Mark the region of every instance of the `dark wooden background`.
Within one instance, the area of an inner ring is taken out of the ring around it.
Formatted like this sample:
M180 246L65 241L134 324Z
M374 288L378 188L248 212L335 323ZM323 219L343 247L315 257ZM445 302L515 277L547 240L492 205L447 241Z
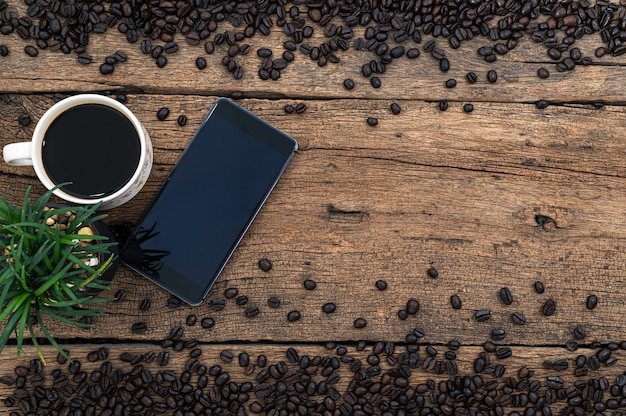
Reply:
M373 56L352 49L340 54L341 63L321 68L300 53L277 81L261 81L256 74L260 60L254 51L264 46L279 48L285 38L280 31L246 40L253 52L239 59L246 72L241 80L234 80L220 62L226 50L223 46L212 55L185 43L162 70L113 29L101 36L92 36L88 49L95 63L80 66L73 55L43 51L34 59L23 53L26 42L14 35L0 37L10 50L9 56L0 58L0 146L30 139L37 119L54 103L53 95L92 92L128 95L128 106L148 129L154 148L154 167L145 189L130 203L110 211L108 222L135 222L147 206L216 98L242 92L239 104L296 138L301 148L202 306L167 308L169 294L121 265L109 294L124 290L127 298L108 305L109 316L96 320L91 331L50 323L53 335L65 341L72 357L84 360L87 353L105 344L114 362L121 351L158 352L174 326L182 325L185 339L197 339L203 350L202 360L212 364L222 350L266 355L273 361L284 360L288 346L310 355L329 354L324 345L329 341L348 346L350 353L365 358L375 341L401 342L416 325L426 330L425 344L441 345L460 340L459 368L466 371L493 327L506 329L506 339L498 344L513 346L512 367L527 365L545 376L544 359L572 358L591 349L568 352L564 347L576 325L583 325L587 332L584 347L626 339L624 328L626 219L624 114L625 59L606 57L568 72L558 73L542 48L523 37L518 48L488 65L475 52L484 42L477 38L454 51L445 49L452 66L448 74L440 71L435 60L425 53L416 60L397 59L381 77L382 87L374 90L358 71ZM31 168L0 165L0 187L19 193L31 185L37 195L44 191ZM245 318L244 308L227 299L225 309L216 312L209 307L211 299L224 299L224 289L234 287L261 311L255 318ZM130 57L109 76L100 75L97 65L118 49ZM16 363L14 345L0 353L0 374L11 374ZM420 301L419 313L403 321L396 316L411 297ZM577 42L584 56L592 56L601 39L594 34ZM189 314L216 320L212 330L184 324ZM185 230L213 218L180 218L180 238L185 239ZM557 301L556 314L546 318L539 310L548 298ZM173 355L169 367L179 373L188 356L185 352ZM498 290L509 286L515 301L508 307L499 300ZM494 312L490 322L475 322L474 311L486 308ZM598 308L587 311L584 301L590 293L599 296ZM285 114L284 105L306 104L303 114ZM518 310L528 318L524 326L513 325L510 315ZM462 309L452 310L449 299L455 293L463 299ZM131 326L137 322L147 322L145 334L131 334ZM30 114L34 122L23 128L17 121L21 112ZM208 68L200 72L193 63L198 55L207 58ZM256 264L265 257L274 264L270 272L263 272ZM320 308L327 302L336 302L337 312L325 315ZM552 75L545 81L535 76L539 66L548 68ZM232 377L244 381L248 376L233 362ZM157 120L156 111L168 106L171 115L164 121ZM357 87L350 92L341 86L345 77L354 79ZM487 83L485 73L490 69L498 71L497 83ZM280 309L269 308L266 300L273 295L281 300ZM545 294L534 293L533 284L538 279L546 285ZM286 321L291 310L299 310L303 317L297 322ZM47 345L44 352L54 368L56 352ZM472 86L463 77L471 70L480 76ZM459 80L456 89L446 89L443 82L451 77ZM317 282L316 290L306 291L302 283L308 278ZM379 278L388 282L388 289L380 292L374 285ZM19 363L36 357L32 348L27 348ZM354 351L358 340L368 341L366 352ZM368 320L365 329L352 326L356 317ZM614 376L622 370L607 367L597 373ZM401 115L393 115L389 108L394 101L402 107ZM187 126L179 127L175 119L182 114L188 116ZM554 221L542 227L535 216L547 216ZM441 99L450 102L446 113L436 107ZM151 299L149 311L138 308L143 299ZM367 126L367 117L378 117L378 127ZM548 108L537 109L536 100L549 100ZM431 266L440 272L435 280L426 274ZM0 385L0 395L6 397L13 388ZM475 105L472 113L462 112L465 102ZM324 41L320 30L310 43ZM415 373L416 382L433 375ZM12 1L11 7L24 8L20 1ZM562 376L573 381L571 370Z

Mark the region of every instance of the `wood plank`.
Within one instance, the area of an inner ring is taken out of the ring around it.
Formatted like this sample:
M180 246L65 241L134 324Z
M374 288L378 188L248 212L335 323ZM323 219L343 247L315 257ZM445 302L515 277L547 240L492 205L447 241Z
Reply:
M593 58L594 64L587 66L578 66L575 70L561 73L556 70L556 62L548 58L544 47L531 41L528 35L522 38L518 47L492 64L487 63L475 52L479 47L494 44L486 38L474 38L456 50L449 49L446 40L438 39L439 45L444 49L452 64L450 72L440 72L437 61L424 52L416 61L405 57L395 60L380 77L383 87L375 90L360 73L361 66L378 57L373 52L350 50L336 52L342 62L320 68L318 64L296 50L296 60L284 70L279 81L262 81L257 73L262 61L255 53L259 47L272 47L277 58L283 51L282 44L287 38L279 27L274 26L269 36L255 36L242 42L250 45L250 54L236 58L245 71L242 79L236 81L221 63L229 45L218 46L214 54L207 56L202 46L191 46L179 38L180 50L169 57L169 64L160 70L152 58L142 54L138 43L130 45L116 29L109 30L103 35L92 34L87 50L95 61L90 65L77 64L76 55L42 50L37 58L31 58L22 51L27 43L15 34L1 37L12 52L0 60L0 70L4 76L0 83L0 92L48 92L121 90L133 92L214 95L227 95L242 91L247 97L294 98L369 98L386 99L390 97L423 100L518 102L532 102L542 99L558 102L591 102L597 100L613 103L623 103L622 67L626 62L625 56L594 58L595 49L602 45L599 35L586 36L575 43L585 56ZM113 74L103 77L98 70L99 65L117 50L125 51L129 57L128 62L117 65ZM315 33L307 42L314 46L327 41L322 28L311 22ZM206 70L200 71L194 66L197 56L206 57L208 65ZM552 72L548 80L538 80L536 73L543 66ZM496 84L486 82L486 72L495 69L499 75ZM480 81L471 85L465 81L465 73L475 71ZM354 78L357 87L349 92L342 85L345 78ZM420 51L429 37L425 35L420 45L410 41L402 43L405 48L418 47ZM443 84L449 77L459 80L456 88L446 89ZM17 1L9 1L23 15L25 6ZM364 28L357 26L353 40L363 36ZM224 23L217 32L234 29ZM334 24L341 25L340 19L335 17Z
M338 345L346 349L345 355L338 355L336 350L314 345L280 344L271 345L253 344L227 344L199 345L198 364L209 368L218 364L223 372L229 373L229 381L239 386L247 382L252 383L253 388L261 383L256 378L259 374L282 361L288 370L292 370L299 376L304 373L300 366L300 361L289 361L286 352L289 347L297 353L296 360L305 356L312 360L316 357L323 359L343 359L338 362L339 368L332 372L339 376L335 383L330 382L329 387L335 388L341 397L336 403L337 407L349 400L348 393L354 390L359 379L356 367L350 368L353 361L360 361L362 371L372 366L366 361L371 354L380 360L381 374L369 376L373 383L392 384L397 377L398 359L405 350L405 346L397 345L391 353L374 354L374 345L369 344L360 352L354 344ZM590 371L587 376L574 376L575 360L577 355L593 356L598 349L581 349L575 352L553 347L529 348L512 346L513 355L509 358L497 360L494 353L489 354L494 365L504 364L507 370L501 378L490 374L481 374L484 383L496 381L496 403L503 396L508 376L513 383L512 396L529 393L528 387L514 388L521 379L518 372L522 368L533 370L534 374L527 380L539 382L541 386L536 392L543 398L547 390L547 377L562 377L565 390L576 381L586 381L606 377L610 387L623 370L620 365L610 366L603 365L597 370ZM98 351L103 346L98 344L68 345L71 358L80 362L80 372L86 372L88 390L97 383L91 380L92 373L99 371L105 361L111 362L112 373L118 369L126 376L113 394L119 402L136 404L138 400L124 396L125 383L139 373L132 373L136 369L148 371L155 381L158 372L171 371L178 379L182 376L190 359L191 347L178 352L150 344L123 344L107 346L107 357L90 362L87 358L89 353ZM458 375L440 374L425 370L423 366L410 369L407 386L400 389L403 393L431 380L437 383L435 389L423 393L428 407L433 405L428 398L432 391L439 393L439 383L458 377L474 377L474 360L484 348L478 346L463 346L455 352L458 366ZM80 384L72 380L73 374L68 372L69 364L60 365L56 361L56 352L50 347L45 347L44 352L47 364L40 373L43 378L43 388L53 388L53 371L58 370L70 377L68 385L78 392ZM0 355L1 376L9 376L14 380L18 379L13 369L20 365L31 369L31 361L37 357L32 347L26 349L22 358L15 360L8 351ZM544 361L564 360L570 365L568 369L560 371L545 368ZM309 377L316 383L333 379L329 374L321 374L326 365L320 365ZM168 363L164 366L159 365L156 359L149 361L143 359L152 353L157 356L164 351L170 354ZM0 396L3 400L13 395L17 386L0 384ZM289 385L297 381L307 384L306 379L290 381L286 379L277 380L271 377L267 381L275 391L281 382ZM567 405L568 397L547 404L554 414ZM253 389L249 394L244 406L248 410L253 401L263 402L262 397L257 397ZM246 353L252 366L246 368L239 365L238 358L240 353ZM216 376L209 376L208 386L200 389L207 396L216 382ZM325 394L316 393L301 395L322 404ZM517 411L523 413L526 406L502 405L505 411ZM441 356L446 351L450 351L446 346L436 345L438 351L437 360L448 361ZM234 358L231 363L224 362L219 355L224 351L230 352ZM154 403L166 401L161 397L146 390L145 395L151 397ZM34 371L27 376L26 390L33 396L35 388L29 384ZM189 383L196 389L199 375L192 371ZM5 415L17 409L17 405L0 408L0 414ZM259 355L266 355L267 364L264 368L256 365ZM121 359L124 352L136 358L136 363ZM618 350L611 355L619 360L624 359L624 351ZM67 405L76 395L65 396L59 393ZM423 361L427 356L424 344L419 352ZM600 402L605 403L612 397L606 392ZM487 394L486 386L475 388L480 393ZM383 394L383 401L389 401L390 390ZM363 397L370 399L373 393L367 391ZM171 386L171 381L164 381L160 386ZM185 404L178 398L178 409L182 408ZM478 410L478 403L466 406ZM90 393L78 397L84 401ZM452 404L453 400L449 398L445 403Z
M373 383L392 384L399 377L397 360L405 349L401 347L390 353L373 354L374 345L367 345L363 351L357 351L354 346L347 346L345 355L339 356L336 351L317 346L287 345L226 344L222 345L203 345L199 347L198 365L203 365L207 368L217 365L229 375L228 380L241 387L243 383L251 383L253 389L261 383L256 378L259 374L282 361L287 369L299 376L305 373L300 366L299 357L330 359L344 358L334 372L339 376L336 382L331 382L332 377L328 374L323 375L322 371L326 365L321 365L308 375L316 384L325 381L340 394L336 406L349 402L348 393L354 390L360 379L356 367L350 368L353 361L360 361L362 371L372 366L367 363L368 356L375 356L380 360L381 374L369 377ZM601 366L599 370L592 371L586 376L574 376L573 368L576 354L591 357L598 351L586 349L564 354L562 349L545 347L541 348L513 348L514 354L511 358L498 360L491 354L494 365L504 364L507 369L503 377L480 373L485 384L496 380L495 401L506 410L523 412L527 405L503 404L498 400L507 393L510 397L529 393L528 386L516 388L517 382L522 380L518 372L522 367L534 371L528 382L538 381L541 387L535 392L543 398L548 390L547 377L561 377L565 389L570 388L577 381L587 383L591 380L606 377L610 387L621 373L620 366ZM85 382L89 393L66 396L59 393L67 406L74 397L83 400L83 410L88 406L84 402L91 393L91 386L101 383L90 380L93 372L99 372L104 361L110 362L112 371L120 370L125 376L111 395L115 396L118 402L136 404L138 400L126 396L126 383L142 370L149 372L155 381L158 373L167 370L180 379L189 364L191 349L176 352L151 345L119 345L108 347L108 357L89 362L87 355L91 352L97 352L100 346L88 344L69 348L73 359L80 363L80 372L84 372L87 377ZM458 368L458 375L438 374L424 370L423 366L410 369L407 386L401 386L400 391L405 392L433 379L436 387L423 393L428 407L433 405L427 400L431 391L440 392L440 383L459 377L474 377L474 360L483 348L467 346L455 351ZM56 354L49 348L45 348L48 365L44 366L41 372L43 388L52 388L55 378L52 373L59 370L70 377L68 384L75 391L79 391L80 382L73 381L68 364L59 365L55 361ZM18 366L31 367L34 350L27 351L24 358L17 361L2 355L0 365L5 371L0 375L11 377L14 381L18 378L12 370ZM557 359L567 361L569 369L558 371L545 369L544 362ZM306 385L305 379L275 379L271 377L266 380L275 391L281 383L292 385L299 381ZM142 359L152 353L157 356L164 351L170 353L169 362L164 366L157 364L157 360L147 361ZM0 396L4 399L15 394L16 386L0 384ZM547 404L555 413L567 405L568 396ZM254 390L249 393L244 405L247 411L254 401L263 403L263 397L257 396ZM216 384L216 376L209 376L208 387L198 389L207 396ZM246 352L252 365L248 367L238 365L238 355ZM145 389L144 395L151 398L153 403L163 403L166 399ZM301 395L322 404L325 394L315 393ZM27 377L26 390L33 396L36 389L28 383L36 373L32 372ZM230 352L234 358L231 363L224 362L219 355L224 351ZM267 365L263 368L256 365L257 357L262 354L267 357ZM289 361L286 355L287 348L293 348L297 354L296 361ZM0 414L6 414L15 409L20 400L15 400L16 405L0 408ZM199 376L192 370L189 383L195 388ZM607 403L611 396L606 391L603 398L594 402ZM623 359L623 351L614 351L612 357ZM155 385L169 387L172 380L159 383L154 381ZM487 394L486 386L475 388L478 393ZM383 390L383 400L389 401L390 391ZM466 408L479 409L480 400L474 405L466 404ZM122 352L137 360L130 362L122 357ZM177 400L178 410L184 406L181 395ZM513 386L512 392L508 393L503 390L507 384ZM362 397L372 399L372 393L367 391ZM454 401L448 397L446 403L451 405ZM448 349L443 346L436 346L440 351ZM573 388L579 395L582 389ZM110 385L117 385L110 379ZM423 359L428 356L421 352Z
M532 104L484 103L467 115L456 104L443 114L430 102L401 100L402 114L393 117L388 109L391 100L348 100L308 101L305 114L286 115L281 108L297 100L250 100L241 100L241 104L299 140L301 149L203 305L163 311L169 295L122 266L110 293L123 289L128 293L125 301L110 305L112 316L98 320L90 332L56 325L53 332L69 337L162 340L174 325L183 324L188 314L215 318L216 326L208 331L197 325L184 329L189 336L204 341L250 340L295 341L402 340L415 325L423 326L430 342L445 343L454 338L473 345L484 341L493 327L506 329L508 342L529 345L563 345L571 339L574 326L582 323L594 341L621 341L624 273L625 199L622 191L625 163L621 156L626 150L615 121L623 112L620 107L552 106L540 111ZM110 212L110 221L135 221L148 204L215 97L140 95L130 95L128 105L146 125L155 144L155 167L147 187L131 203ZM9 95L1 103L0 145L28 137L34 126L18 127L17 117L25 108L36 120L53 101L45 95ZM28 184L37 185L31 169L2 166L0 185L19 192ZM222 297L226 287L235 287L250 300L243 308L230 299L222 311L213 311L209 300ZM421 301L419 315L402 322L396 315L411 297ZM476 323L473 311L485 308L492 310L494 316L488 323ZM558 301L555 315L544 318L539 309L550 298ZM508 307L497 298L500 287L510 287L515 301ZM597 310L585 310L585 298L594 292L600 300ZM521 328L510 321L515 310L526 314L527 324ZM134 322L146 322L149 330L141 336L129 332ZM163 105L173 110L165 122L156 121L156 110ZM462 310L453 311L448 300L456 292L463 300ZM244 308L257 305L262 312L255 319L244 318ZM259 259L269 258L274 266L268 274L256 267ZM531 285L538 279L546 283L546 294L535 294ZM287 323L287 312L297 309L303 314L299 322ZM188 114L190 123L182 129L175 124L177 114ZM321 311L322 304L333 301L338 311L328 316ZM278 296L282 303L278 310L267 307L269 296ZM368 321L366 329L356 330L352 323L360 316ZM385 279L390 287L383 293L374 287L377 279ZM153 301L149 311L140 311L137 305L147 297ZM369 115L381 119L376 129L364 123ZM305 278L318 283L312 292L303 288ZM437 280L426 276L429 266L440 271ZM535 215L554 219L540 227ZM181 239L189 223L181 219Z

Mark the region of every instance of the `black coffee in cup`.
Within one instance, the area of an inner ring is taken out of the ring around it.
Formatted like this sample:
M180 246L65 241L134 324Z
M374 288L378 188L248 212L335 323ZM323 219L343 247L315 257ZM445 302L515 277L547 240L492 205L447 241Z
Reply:
M66 110L55 118L45 133L42 148L42 160L45 171L55 184L70 183L62 188L64 192L80 198L91 199L105 197L118 191L129 182L137 170L141 153L140 139L134 126L128 118L113 108L100 104L82 104Z

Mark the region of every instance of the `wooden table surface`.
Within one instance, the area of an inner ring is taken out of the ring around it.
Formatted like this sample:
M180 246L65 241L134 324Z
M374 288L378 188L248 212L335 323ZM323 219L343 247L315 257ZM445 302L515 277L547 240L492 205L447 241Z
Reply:
M593 356L601 346L624 340L626 216L626 141L624 137L625 57L594 57L595 48L602 44L599 34L584 37L575 44L594 63L559 73L543 47L524 36L516 49L488 64L475 51L491 41L478 37L453 50L440 40L452 67L445 73L422 46L407 40L406 47L418 47L422 53L418 59L396 59L380 77L383 86L375 90L360 73L361 66L376 58L371 51L339 51L340 63L321 66L299 52L277 81L259 79L257 48L270 47L280 55L285 36L275 25L269 35L249 37L250 53L236 58L245 71L241 80L234 79L221 62L228 45L217 46L213 55L179 40L180 50L161 68L116 30L92 36L87 49L94 63L80 65L73 54L41 50L35 59L23 53L28 42L14 34L0 37L11 53L0 59L0 146L30 139L37 120L61 95L91 92L127 95L127 105L147 128L154 146L154 166L146 186L132 202L108 212L109 223L134 223L145 210L217 96L235 96L239 104L297 139L300 149L202 306L168 308L168 293L121 265L109 293L125 292L125 299L107 305L108 316L95 320L90 331L51 323L52 332L87 371L99 368L103 361L88 362L87 353L106 346L113 366L129 373L133 365L120 360L121 354L171 353L169 364L142 363L153 371L171 370L181 375L191 348L178 351L161 346L175 326L183 327L182 341L197 341L203 365L221 364L236 382L255 381L261 367L244 369L237 364L238 354L246 351L254 362L263 353L269 365L288 360L286 352L291 346L302 356L338 357L332 342L347 348L347 356L365 361L378 341L395 343L394 358L406 350L405 337L417 327L424 329L419 356L425 360L427 344L436 347L440 361L451 339L461 342L456 361L461 375L473 374L473 363L495 327L506 330L506 338L496 344L512 347L512 358L492 361L506 365L506 376L515 376L522 365L536 371L534 378L545 384L547 375L560 375L570 386L574 381L605 376L612 381L623 371L625 353L616 350L617 366L604 366L579 379L573 375L577 355ZM0 165L0 187L19 193L31 185L37 195L44 191L31 168ZM37 358L31 346L16 361L14 344L0 353L0 374L15 377L14 367ZM101 75L97 67L118 49L129 55L110 75ZM354 386L355 372L342 362L336 387L342 396ZM454 377L415 369L410 378L411 385ZM577 324L588 333L576 352L565 349ZM410 298L419 300L419 312L403 321L397 315ZM57 365L55 349L44 345L47 381ZM567 359L569 370L544 369L544 360ZM182 240L186 229L213 218L180 218ZM244 307L224 296L228 287L249 299ZM506 306L498 296L500 288L509 287L514 303ZM556 313L543 317L541 307L549 299L556 301ZM491 309L492 319L478 323L473 314L478 310ZM306 104L303 114L286 114L285 105ZM584 303L590 294L598 295L598 307L589 311ZM311 46L325 41L323 30L316 25ZM133 334L130 327L139 321L148 324L144 334ZM23 14L26 6L20 1L8 0L9 8ZM155 114L162 106L171 109L168 119L159 122ZM525 315L526 325L515 325L510 316L517 311ZM198 322L207 316L216 320L213 328L204 330ZM0 384L1 399L12 395L16 387ZM452 309L449 298L456 293L462 300L461 310ZM273 268L266 273L257 266L260 259L270 259ZM33 122L23 127L17 120L22 112L31 115ZM336 303L337 311L327 315L321 308L327 301ZM551 76L543 81L536 76L539 67L549 68ZM227 365L218 356L227 349L236 358ZM247 307L258 306L260 313L251 319L243 314ZM485 75L490 68L498 72L497 82L488 83ZM225 299L224 310L213 310L211 300ZM209 63L202 72L194 65L199 55ZM289 323L287 313L300 310L302 319ZM281 300L280 308L270 308L267 301L273 295ZM468 70L479 75L474 85L464 79ZM2 406L0 414L22 411L16 406ZM342 87L346 77L356 81L353 91ZM546 293L537 294L533 282L543 281ZM383 371L395 366L381 353ZM307 278L317 283L314 291L303 288ZM180 114L189 117L184 128L175 122ZM366 328L354 328L357 317L367 320ZM397 116L389 110L393 102L403 109ZM456 88L444 88L450 77L458 81ZM190 314L199 318L195 326L185 323ZM366 123L368 116L379 119L375 128ZM437 106L443 99L450 105L444 113ZM146 298L152 303L146 311L138 307ZM548 108L537 108L537 100L548 100ZM385 280L388 286L383 292L374 284ZM473 103L474 112L463 112L465 103ZM363 27L355 27L355 39L363 36ZM430 268L438 270L436 279L427 274Z

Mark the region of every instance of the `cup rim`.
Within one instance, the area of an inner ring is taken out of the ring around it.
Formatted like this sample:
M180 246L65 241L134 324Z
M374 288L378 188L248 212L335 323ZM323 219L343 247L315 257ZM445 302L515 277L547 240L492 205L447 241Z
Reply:
M114 200L126 193L137 181L142 173L147 156L144 150L146 145L146 132L140 121L125 105L109 97L97 94L78 94L64 99L56 103L45 112L35 126L32 138L32 158L34 170L41 181L47 189L52 189L57 185L50 178L44 168L42 156L42 143L47 129L56 118L66 110L86 104L100 104L112 108L121 113L130 121L138 135L140 146L140 157L135 170L132 176L123 187L114 193L103 197L90 199L77 197L65 192L60 188L53 190L54 194L70 202L85 205Z

